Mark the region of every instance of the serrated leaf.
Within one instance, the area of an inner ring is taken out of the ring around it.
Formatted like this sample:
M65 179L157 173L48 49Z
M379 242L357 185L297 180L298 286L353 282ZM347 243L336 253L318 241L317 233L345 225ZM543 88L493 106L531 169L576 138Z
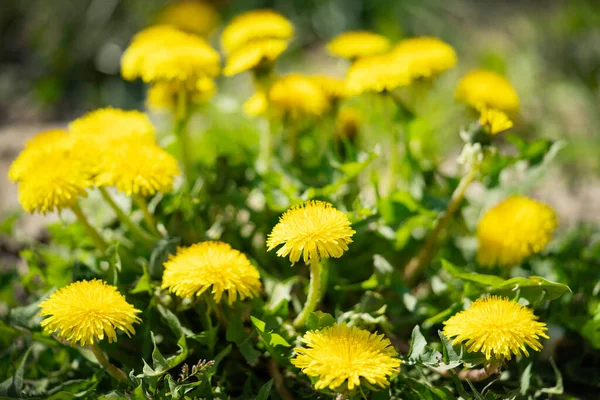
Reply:
M312 312L308 316L306 324L309 330L318 330L334 324L335 320L333 316L327 313L320 311Z
M544 278L537 276L531 276L527 278L520 277L509 279L500 284L496 285L492 288L492 293L507 296L513 295L518 291L519 296L526 298L532 302L532 303L537 301L541 298L543 300L553 300L557 299L567 292L571 292L570 288L567 285L550 281Z
M467 272L456 266L446 260L442 260L442 267L447 271L453 276L464 281L472 282L492 288L497 285L501 284L505 282L505 280L501 278L494 275L490 275Z
M30 346L27 350L23 356L13 376L0 383L0 395L7 396L12 395L20 397L23 386L23 377L26 363L32 348Z
M530 362L527 366L523 371L520 378L520 394L524 396L528 391L530 386L531 376L531 371L533 363L534 362Z

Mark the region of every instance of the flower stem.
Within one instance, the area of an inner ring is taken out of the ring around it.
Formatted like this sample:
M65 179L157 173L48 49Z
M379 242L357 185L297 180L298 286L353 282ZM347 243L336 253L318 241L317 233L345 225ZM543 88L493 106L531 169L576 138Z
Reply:
M193 165L190 152L191 149L189 136L189 132L187 128L187 124L189 119L188 98L186 88L182 88L178 91L175 117L176 119L175 131L180 147L181 157L186 181L190 190L193 186Z
M446 210L426 239L424 244L418 254L409 261L404 270L404 281L407 286L413 286L419 276L430 263L436 253L436 247L439 236L444 230L448 224L464 198L465 192L468 187L476 177L479 170L479 164L473 164L468 174L462 178L452 195L451 200Z
M122 370L111 363L110 362L102 350L96 345L92 345L91 349L99 363L110 375L119 381L127 384L131 386L131 382L127 376Z
M319 301L319 295L321 284L321 275L322 269L320 260L310 262L310 270L311 274L307 299L303 309L293 322L294 327L298 328L304 325L310 313L314 311Z
M78 220L84 227L94 242L95 246L102 252L106 252L108 248L108 244L105 240L96 229L92 226L83 212L79 204L76 201L71 207L72 212L74 213Z
M134 196L133 199L142 212L146 223L153 234L160 237L161 235L157 228L156 222L153 216L148 209L148 205L146 201L143 197L138 196Z
M389 123L389 135L391 139L391 143L389 145L389 151L387 163L386 185L383 191L383 197L388 197L393 193L396 187L396 180L398 159L399 133L395 126L394 109L393 111L394 104L393 99L385 97L384 101L389 104L384 104L386 111L386 117Z
M146 232L139 227L118 205L109 193L104 187L100 187L99 190L103 198L107 203L113 210L117 216L120 221L129 227L130 231L139 239L145 242L150 243L154 243L154 238Z

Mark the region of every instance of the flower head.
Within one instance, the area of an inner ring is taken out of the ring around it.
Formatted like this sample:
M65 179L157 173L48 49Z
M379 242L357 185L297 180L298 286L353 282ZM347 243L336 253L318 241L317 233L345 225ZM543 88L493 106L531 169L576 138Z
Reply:
M141 142L149 144L155 143L155 129L147 115L141 112L133 110L129 111L108 107L90 112L75 120L69 124L69 131L85 142L95 142L94 145L99 141L105 142L109 144L121 142L124 140L132 138Z
M536 351L541 350L542 346L539 341L539 337L548 338L545 333L547 329L546 324L538 321L532 310L506 298L491 296L479 299L472 303L469 309L460 312L444 322L443 333L449 338L453 338L453 346L464 341L468 352L482 352L488 360L492 359L501 360L506 359L510 360L512 354L518 356L522 353L526 356L530 356L526 346Z
M504 77L494 72L483 70L473 70L464 76L460 81L456 89L455 94L457 101L464 103L476 109L484 107L499 110L508 113L513 113L519 110L519 96L509 81Z
M279 222L268 236L267 245L269 251L282 244L284 245L276 252L279 257L289 257L292 264L298 261L302 255L305 264L329 257L340 258L348 248L348 244L352 242L351 238L355 232L352 228L346 215L328 203L320 201L309 201L299 205L293 206L281 216Z
M483 266L513 266L519 264L532 255L540 252L552 238L552 234L558 225L557 216L551 207L528 198L520 196L511 196L489 210L483 217L479 223L477 231L479 246L477 257L478 263Z
M216 302L220 302L224 292L230 305L238 299L252 298L258 295L261 289L260 274L244 254L232 248L229 244L213 241L208 241L195 244L186 248L179 248L176 255L170 256L168 261L164 264L165 269L163 277L162 288L167 289L178 296L188 298L201 295L210 288Z
M295 119L304 116L320 116L328 110L330 104L324 91L312 80L308 77L298 74L290 74L281 78L274 82L269 92L269 103L274 109Z
M142 322L135 314L141 312L128 303L122 294L118 292L116 287L99 280L95 279L90 281L78 281L56 291L47 299L40 303L40 315L49 317L40 322L46 333L51 334L57 332L58 339L70 341L72 344L93 345L107 337L110 343L117 340L116 329L121 330L129 336L136 333L132 324Z
M226 53L231 53L250 42L259 39L264 39L266 38L288 40L293 36L294 30L292 25L289 20L282 15L270 9L248 11L235 17L224 29L221 39L222 46Z
M350 94L356 95L366 92L375 92L390 91L398 87L409 85L412 81L411 71L407 62L403 62L392 54L381 55L362 58L353 63L348 72L347 81L347 89Z
M206 36L212 32L217 26L219 22L219 16L216 10L210 3L203 1L177 1L171 3L165 7L160 14L158 20L160 24L173 26L183 31L195 34L202 36Z
M255 93L248 99L244 102L243 106L243 110L245 114L251 117L255 117L263 114L266 112L268 105L267 97L265 93L260 91Z
M388 39L380 35L367 31L352 31L343 33L331 40L327 45L327 50L333 55L349 59L353 59L383 54L388 51L390 44Z
M450 45L434 37L416 37L403 40L392 49L392 54L409 63L412 76L416 78L422 77L428 78L440 73L453 67L457 61L457 57L455 51Z
M19 200L24 210L30 213L38 212L44 214L72 206L81 197L86 197L88 188L92 186L92 175L89 167L77 153L72 151L56 151L37 154L30 159L26 172L20 180L18 188L19 194Z
M223 71L224 75L231 76L260 66L266 63L273 63L288 47L287 41L280 39L265 38L252 41L238 48L228 56L227 63Z
M212 77L218 74L220 69L220 61L218 53L201 37L178 30L170 26L162 25L148 28L137 34L123 55L121 66L122 76L129 81L140 77L144 82L196 80L201 77Z
M151 196L158 192L167 193L172 190L175 177L180 174L177 160L163 149L155 145L145 145L134 142L124 142L105 153L95 180L96 186L113 186L128 196L137 195L145 197Z
M347 94L346 87L346 83L344 79L342 79L325 75L315 75L310 77L323 91L331 100L338 100L344 98Z
M492 135L495 135L506 130L510 129L513 125L513 123L510 119L507 114L502 111L493 109L483 108L479 110L480 112L479 124L488 132Z
M401 362L395 350L388 339L384 339L384 335L377 335L356 327L349 327L344 323L327 327L319 331L308 331L301 340L308 347L295 349L296 357L290 361L305 374L319 379L315 385L315 389L323 389L328 387L334 390L345 384L348 390L353 390L361 384L361 379L383 388L389 386L389 377L399 369Z
M166 82L157 82L152 84L148 90L146 100L147 107L152 110L157 111L172 111L176 110L177 98L182 87L186 91L187 99L190 103L197 105L206 103L212 98L216 91L216 86L213 80L203 76L196 81L190 81L182 83Z

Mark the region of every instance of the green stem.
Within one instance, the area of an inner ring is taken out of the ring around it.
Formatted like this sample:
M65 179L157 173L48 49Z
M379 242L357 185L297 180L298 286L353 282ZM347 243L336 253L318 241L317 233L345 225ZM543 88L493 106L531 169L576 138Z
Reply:
M181 157L186 181L190 190L193 186L193 165L190 150L191 152L191 148L189 134L187 127L189 116L189 108L186 88L181 88L178 92L177 98L175 134L176 134L180 147Z
M128 226L130 231L139 239L145 242L152 243L156 240L150 235L139 227L118 205L109 193L104 187L100 187L99 190L103 198L113 210L121 222Z
M480 164L473 164L468 174L462 178L452 195L451 200L445 212L439 220L434 228L426 239L424 245L416 256L411 259L404 269L404 280L407 286L412 286L423 271L430 263L436 253L438 239L441 233L446 227L462 201L466 190L475 178L479 170Z
M383 192L383 197L388 197L393 193L396 187L396 182L398 158L398 153L399 137L398 131L395 126L395 120L393 113L394 102L392 98L389 99L385 98L383 99L389 104L384 104L387 110L387 117L389 124L391 143L390 143L386 178L387 180L385 188Z
M321 286L321 275L322 269L320 260L310 262L310 272L311 272L307 299L303 309L293 322L294 327L298 328L304 325L310 313L314 311L319 301L319 294Z
M119 381L127 384L131 386L131 382L127 376L122 370L111 363L110 362L102 350L96 345L92 345L91 349L99 363L110 375Z
M108 244L105 240L96 229L90 223L83 212L79 204L80 203L75 202L71 207L71 209L79 221L84 227L94 242L97 248L102 252L106 252L108 248Z
M142 212L145 221L149 228L153 234L158 236L158 237L162 236L158 230L156 222L153 216L148 209L148 205L146 201L143 197L138 196L134 196L133 199Z
M259 153L257 161L257 168L258 172L263 173L268 171L270 167L272 152L272 146L273 148L272 139L273 134L272 131L272 122L270 117L267 113L266 120L266 126L260 128L259 145Z

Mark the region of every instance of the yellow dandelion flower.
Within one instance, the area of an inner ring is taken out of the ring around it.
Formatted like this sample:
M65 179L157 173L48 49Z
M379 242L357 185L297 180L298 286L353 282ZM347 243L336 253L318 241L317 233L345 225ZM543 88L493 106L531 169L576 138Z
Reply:
M309 201L299 205L293 206L281 216L279 222L268 236L267 245L269 251L282 244L284 245L276 252L279 257L289 257L292 264L298 261L302 255L305 264L329 257L340 258L348 248L348 244L352 242L351 238L355 232L351 227L350 222L345 214L335 208L331 204L321 201Z
M375 56L362 58L353 63L348 72L347 81L347 89L349 94L356 95L366 92L375 92L390 91L399 87L409 85L412 81L412 77L410 73L409 64L401 61L396 57L391 54Z
M344 107L340 109L337 117L335 134L338 139L346 138L352 140L358 133L362 120L363 116L356 108L350 107Z
M108 143L115 142L119 142L131 138L142 143L151 144L155 143L155 129L147 115L141 112L133 110L129 111L108 107L90 112L83 116L75 120L69 124L69 131L80 139L85 142L92 142L104 141Z
M146 100L146 104L149 109L156 111L173 111L176 109L177 99L182 84L171 82L164 82L159 82L153 83L148 90ZM203 77L194 82L193 81L183 83L186 93L188 101L194 105L198 105L206 103L213 97L216 92L216 86L213 80L207 77Z
M230 76L235 75L239 73L259 67L265 64L272 64L288 47L287 41L279 39L266 38L253 41L246 44L238 48L228 56L227 63L223 71L223 75Z
M483 217L479 223L477 233L479 244L477 255L478 263L483 266L513 266L519 264L532 255L540 252L552 238L553 231L557 228L558 224L557 216L552 208L535 200L520 196L511 196L489 210Z
M166 193L170 192L173 188L174 179L180 172L176 159L164 150L156 145L141 145L135 142L125 142L112 148L105 154L94 182L98 186L113 186L128 196L137 195L145 197L152 196L157 192Z
M320 87L308 77L298 74L290 74L280 78L274 82L269 92L269 103L274 109L295 119L304 116L320 116L328 110L330 104L326 95Z
M344 79L323 75L316 75L308 77L311 79L318 85L331 100L338 100L343 98L347 96L346 86L346 82Z
M26 175L35 171L33 166L38 162L37 159L45 157L45 155L52 152L69 150L73 145L72 137L65 129L57 129L55 130L44 131L39 133L27 141L23 150L11 165L8 174L9 179L14 182L22 180Z
M216 10L210 3L203 1L176 1L166 6L164 10L160 13L158 20L160 24L173 26L183 31L196 34L202 36L206 36L212 32L219 25L219 16Z
M31 159L26 173L21 179L18 187L19 195L19 200L24 210L30 213L38 212L44 214L70 207L76 203L79 198L87 196L87 188L92 187L92 179L89 167L85 163L75 152L63 151L41 153Z
M261 290L260 275L258 271L244 254L232 248L229 244L215 241L208 241L195 244L186 248L179 248L176 255L170 256L168 261L164 264L165 269L163 275L162 288L166 289L180 297L189 298L202 295L206 291L210 289L216 302L220 302L223 294L226 294L228 304L233 304L238 298L242 300L258 296Z
M333 55L349 59L353 59L383 54L388 51L390 47L390 43L388 39L380 35L367 31L350 31L339 35L330 41L327 45L327 50Z
M483 70L473 70L464 76L460 81L456 89L455 94L457 101L464 103L476 109L484 107L511 113L518 111L519 107L519 97L516 91L509 81L504 77L494 72Z
M41 321L41 325L48 334L56 333L59 339L83 346L88 345L93 345L107 337L110 343L117 340L116 329L121 330L129 336L135 334L134 323L140 323L141 319L135 315L141 312L132 305L128 303L123 295L118 292L117 288L99 280L95 279L90 281L78 281L56 291L47 299L40 303L40 315L49 317Z
M266 93L262 92L255 92L249 99L244 102L243 106L243 110L245 114L251 117L255 117L264 114L267 110L268 105Z
M547 329L546 324L538 321L532 310L506 298L495 296L478 299L472 303L469 309L460 312L444 322L443 334L453 340L453 345L464 342L468 352L482 352L488 360L510 360L512 355L518 356L522 353L528 357L529 353L526 346L536 351L540 351L542 347L539 338L549 338L545 333Z
M296 348L295 352L297 356L290 361L305 374L318 379L315 385L316 389L330 388L334 390L345 384L350 391L360 386L362 378L372 385L384 388L389 385L389 377L399 370L401 362L389 339L385 339L383 334L377 335L356 327L349 327L344 323L331 326L318 331L309 331L301 338L302 342L306 344L306 348Z
M220 61L218 53L201 37L180 31L170 26L162 25L148 28L137 34L123 55L121 62L121 70L123 78L130 80L140 78L147 83L159 81L167 81L176 80L180 81L195 80L203 76L210 77L216 76L220 69Z
M513 126L513 122L510 119L507 114L502 111L493 109L483 108L479 110L480 112L479 124L488 132L493 135L494 135L509 129Z
M221 41L222 46L226 53L231 53L246 44L254 40L267 38L287 40L293 36L294 30L292 25L289 20L282 15L270 9L254 10L240 14L234 18L225 28L222 34Z
M403 40L392 49L392 54L409 63L412 77L421 77L428 78L454 67L457 61L457 57L453 47L435 37L416 37Z

